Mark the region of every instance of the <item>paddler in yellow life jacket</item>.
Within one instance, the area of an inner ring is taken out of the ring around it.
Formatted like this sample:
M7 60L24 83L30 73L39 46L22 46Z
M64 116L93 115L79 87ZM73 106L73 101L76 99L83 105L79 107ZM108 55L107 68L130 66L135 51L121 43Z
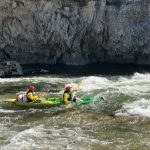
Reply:
M34 92L36 88L35 86L30 86L28 87L27 96L27 102L34 102L38 97L39 96L35 96L34 93Z
M72 88L70 84L68 84L65 86L65 90L63 96L64 101L67 105L70 104L72 103L70 102L76 102L76 98L72 96L74 95L71 93L75 91L71 91L71 87Z

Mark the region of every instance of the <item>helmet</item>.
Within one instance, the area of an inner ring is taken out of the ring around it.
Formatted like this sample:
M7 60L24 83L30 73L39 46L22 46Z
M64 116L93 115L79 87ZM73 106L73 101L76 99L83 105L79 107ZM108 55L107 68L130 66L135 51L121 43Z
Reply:
M66 91L70 91L72 87L70 86L72 85L68 84L65 86Z
M34 86L29 86L28 89L30 91L32 91L36 89L36 87Z

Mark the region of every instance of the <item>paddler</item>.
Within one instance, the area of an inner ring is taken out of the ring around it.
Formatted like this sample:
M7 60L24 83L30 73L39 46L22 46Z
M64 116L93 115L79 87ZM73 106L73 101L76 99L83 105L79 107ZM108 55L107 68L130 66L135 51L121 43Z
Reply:
M39 97L34 95L34 93L35 89L36 91L36 87L34 86L29 86L28 89L26 97L27 95L27 102L33 102Z
M73 92L75 92L75 88L74 90L71 90L72 86L69 84L68 83L65 87L65 90L63 96L64 102L68 105L72 103L70 102L76 102L76 98L74 97L73 96Z

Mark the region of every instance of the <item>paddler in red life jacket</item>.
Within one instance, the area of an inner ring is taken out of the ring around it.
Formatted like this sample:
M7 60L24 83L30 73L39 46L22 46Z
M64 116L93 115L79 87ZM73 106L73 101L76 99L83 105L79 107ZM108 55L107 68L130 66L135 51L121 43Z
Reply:
M72 88L70 84L68 84L65 86L65 90L63 96L64 101L67 105L71 103L72 102L76 102L75 96L74 98L72 92L73 92L75 91L71 91L71 87Z
M35 97L34 92L36 88L35 86L29 86L28 89L26 97L27 95L27 102L33 102L39 97L37 96L36 95Z

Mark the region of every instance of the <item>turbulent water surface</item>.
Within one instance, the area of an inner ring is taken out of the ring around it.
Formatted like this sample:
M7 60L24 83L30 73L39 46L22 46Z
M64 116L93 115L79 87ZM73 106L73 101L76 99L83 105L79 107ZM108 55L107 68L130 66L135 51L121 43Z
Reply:
M150 125L149 127L150 119L150 73L135 73L130 75L107 75L77 76L67 77L64 75L41 75L28 77L8 78L1 78L0 81L0 148L2 150L60 150L73 150L71 149L80 150L130 150L145 150L150 149ZM100 95L104 97L104 100L99 102L99 103L82 106L71 110L67 110L62 107L57 108L39 109L24 109L11 107L3 102L7 97L13 98L15 97L15 93L19 91L26 91L27 86L32 84L37 86L37 90L43 92L49 90L48 96L61 97L66 83L77 83L82 82L76 94L80 97Z

